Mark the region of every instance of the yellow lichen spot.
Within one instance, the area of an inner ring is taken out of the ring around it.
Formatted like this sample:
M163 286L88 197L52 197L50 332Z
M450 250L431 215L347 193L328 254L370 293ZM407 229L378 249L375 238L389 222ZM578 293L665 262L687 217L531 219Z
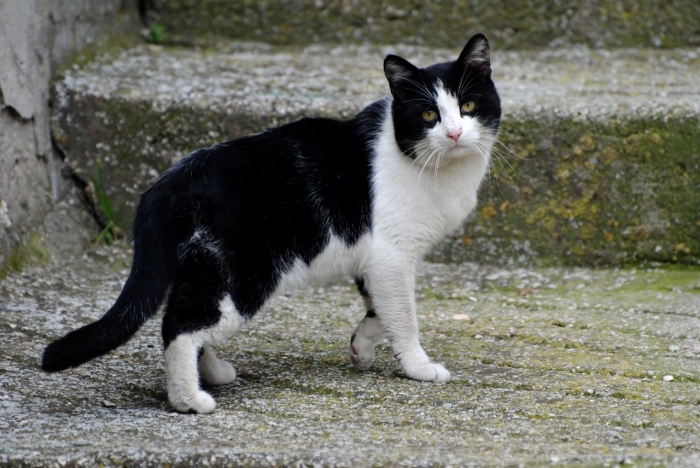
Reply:
M604 237L607 243L608 242L612 242L614 239L614 235L606 231L604 233Z
M591 136L587 135L580 136L579 143L584 151L590 151L594 149L595 145L594 141Z
M653 142L654 143L659 144L662 140L661 136L657 133L651 133L649 136L649 140Z
M472 243L472 238L466 235L461 236L462 245L468 245Z
M593 224L585 224L581 229L581 233L582 239L591 239L596 235L597 231L597 230Z
M483 208L482 213L483 217L487 220L489 220L493 218L496 214L496 210L491 206L487 206Z
M607 165L611 164L612 161L617 158L617 151L614 149L610 147L607 148L602 151L602 155L604 159L605 164Z
M63 132L55 131L54 132L53 130L52 135L54 139L57 143L62 143L66 141L67 137Z
M570 209L566 209L565 211L564 209L563 215L566 219L570 219L573 218L573 211Z
M501 204L500 208L499 208L501 212L505 213L509 211L510 209L510 203L507 201L505 201L505 202Z
M567 169L562 169L558 170L556 175L558 179L566 180L570 175L570 171Z
M683 243L680 243L675 245L675 251L678 253L682 253L686 254L690 253L690 248Z
M609 219L608 225L611 227L615 227L615 228L619 226L619 222L615 219L611 219L610 221Z
M634 240L646 240L649 236L648 232L646 231L644 227L636 227L631 230L631 232L630 237Z

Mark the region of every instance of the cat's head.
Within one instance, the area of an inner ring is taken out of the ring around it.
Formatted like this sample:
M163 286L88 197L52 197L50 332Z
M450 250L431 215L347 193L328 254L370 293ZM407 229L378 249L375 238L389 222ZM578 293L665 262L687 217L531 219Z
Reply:
M475 34L468 42L456 61L436 64L422 69L395 55L388 55L384 62L384 71L389 82L392 95L392 113L396 140L400 148L408 157L420 159L439 161L445 158L457 158L475 156L487 158L497 135L501 116L500 100L491 78L490 49L486 37L482 34Z

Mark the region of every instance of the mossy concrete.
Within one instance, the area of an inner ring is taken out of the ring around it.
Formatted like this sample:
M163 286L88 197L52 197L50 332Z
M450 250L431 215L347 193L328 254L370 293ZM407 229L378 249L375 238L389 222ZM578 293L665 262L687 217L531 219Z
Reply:
M697 192L700 185L700 97L700 49L594 51L587 49L526 52L507 52L493 50L493 75L503 100L503 125L490 176L482 188L480 208L459 234L435 250L433 258L445 261L528 262L610 265L668 262L697 264L700 258L700 219ZM74 167L95 174L96 161L102 161L108 192L121 215L122 228L128 228L139 195L171 164L190 151L307 116L349 118L367 104L386 95L386 84L381 69L383 55L396 52L421 65L452 59L460 51L406 46L344 46L274 47L259 43L231 42L207 49L140 47L100 56L93 62L68 69L55 87L54 136Z
M495 156L493 173L481 192L481 203L471 222L466 224L462 233L441 249L442 258L454 261L475 260L474 251L480 252L478 258L493 262L521 262L536 257L551 263L602 265L665 262L696 264L700 261L700 203L696 195L700 182L700 118L667 118L605 123L561 121L534 121L506 122L500 139L506 147L518 149L518 158L504 154Z
M386 343L378 345L377 361L367 373L354 372L345 354L353 327L365 315L360 297L351 281L283 296L260 313L247 328L217 352L235 365L240 375L232 385L211 389L219 405L213 415L181 415L171 411L165 394L158 317L150 322L123 348L81 367L58 374L43 374L38 368L42 348L51 340L102 315L115 300L128 273L131 250L122 245L91 250L82 256L16 272L0 283L0 412L0 466L189 466L196 464L243 466L659 466L696 467L700 461L700 269L684 267L660 269L507 268L474 264L422 264L416 286L422 342L429 355L452 371L452 381L441 385L405 380Z
M51 256L50 252L39 233L32 233L27 238L25 243L11 250L0 269L0 279L5 278L9 272L15 272L20 271L25 266L29 264L35 264L44 263L50 260Z
M577 0L564 2L549 0L456 0L429 2L385 0L304 0L296 1L274 0L263 2L251 0L232 2L224 0L153 0L149 13L150 19L165 25L165 40L174 43L214 40L218 37L262 41L275 44L348 43L392 44L397 42L438 47L445 47L460 43L468 32L485 31L500 48L528 49L540 47L582 44L594 47L679 47L700 45L700 5L694 0L676 0L672 2L657 0L638 1L630 0Z

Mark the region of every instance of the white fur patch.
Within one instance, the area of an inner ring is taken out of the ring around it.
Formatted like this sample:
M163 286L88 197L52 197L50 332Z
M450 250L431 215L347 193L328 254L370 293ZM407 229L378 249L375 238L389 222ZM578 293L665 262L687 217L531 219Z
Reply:
M307 266L301 259L297 259L290 270L283 274L274 295L291 292L305 286L312 284L325 284L349 276L356 276L360 275L369 252L369 245L371 241L370 234L364 234L353 246L349 246L339 237L332 234L327 245L321 253Z

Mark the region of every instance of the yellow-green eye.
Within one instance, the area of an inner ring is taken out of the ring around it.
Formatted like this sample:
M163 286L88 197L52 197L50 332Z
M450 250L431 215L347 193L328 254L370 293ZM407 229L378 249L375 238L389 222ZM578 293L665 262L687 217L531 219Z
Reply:
M437 117L437 112L434 110L431 109L423 111L422 116L426 121L434 121Z
M470 101L463 103L461 106L461 111L464 113L468 113L474 110L474 109L476 105L475 101Z

